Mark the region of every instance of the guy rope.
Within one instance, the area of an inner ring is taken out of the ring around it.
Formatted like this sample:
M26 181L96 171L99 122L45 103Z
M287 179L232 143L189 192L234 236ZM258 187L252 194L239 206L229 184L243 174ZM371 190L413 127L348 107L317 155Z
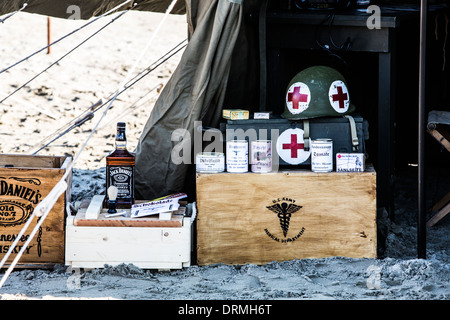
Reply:
M47 146L75 128L80 126L93 118L95 113L112 100L114 94L111 94L104 103L102 98L82 113L42 140L33 147L28 150L27 152L34 155ZM186 47L187 43L187 39L185 39L171 49L148 67L129 80L124 87L119 93L118 96L134 85L172 57ZM151 89L148 93L149 94L155 90ZM141 97L135 104L144 97Z
M3 18L0 18L0 22L3 23L8 19L19 12L23 11L28 5L28 2L27 2L23 4L21 8L16 11L13 12L8 14L8 15Z
M162 19L136 61L123 80L120 84L109 104L96 124L88 137L74 158L72 162L68 167L65 173L58 183L53 188L46 197L39 202L12 245L10 247L0 263L0 269L2 268L9 257L16 247L20 239L28 228L32 220L36 217L38 217L37 223L26 242L8 268L0 281L0 289L12 271L27 247L46 218L59 197L64 193L67 188L67 184L66 180L69 174L72 170L75 163L107 113L115 99L124 87L133 72L153 41L156 35L157 34L178 0L173 0L167 9ZM70 213L70 204L66 203L66 211Z
M74 51L90 39L108 26L114 22L126 13L130 11L132 8L129 9L121 13L99 29L92 34L80 43L74 47L62 56L47 67L43 70L34 76L11 93L0 101L0 105L2 103L17 92L23 88L38 77L47 71L52 67L58 63L63 59Z
M122 3L101 15L89 21L85 24L80 27L61 37L44 47L36 51L20 60L9 66L0 71L0 74L14 67L46 49L55 44L72 35L105 16L110 14L131 1L133 0L126 0L126 1ZM14 14L17 13L16 11ZM2 22L5 20L1 21Z

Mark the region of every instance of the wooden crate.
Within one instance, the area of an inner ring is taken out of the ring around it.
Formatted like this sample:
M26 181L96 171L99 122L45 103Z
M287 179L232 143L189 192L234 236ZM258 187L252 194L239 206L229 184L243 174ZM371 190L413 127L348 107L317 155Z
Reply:
M0 259L2 259L16 238L36 206L52 189L63 176L72 161L72 157L17 155L1 154L0 159ZM57 264L64 263L64 243L65 207L66 202L70 201L71 187L71 173L67 180L69 186L65 194L61 195L19 261L16 267L49 267ZM6 263L5 268L13 260L36 225L37 219L36 217L25 233L15 250Z
M106 209L102 209L97 219L87 219L85 215L87 207L79 209L76 216L69 216L66 225L66 265L78 268L101 268L107 265L115 266L124 263L131 263L141 268L148 269L180 269L191 265L192 239L192 225L191 218L183 215L182 209L177 214L173 214L171 220L159 220L157 215L143 218L131 218L123 217L105 218Z
M212 174L197 174L197 261L200 266L217 263L234 264L264 264L270 262L306 258L317 258L333 256L356 257L376 257L376 172L370 167L366 172L358 173L315 173L308 170L293 170L262 174L251 173L237 174L228 173Z

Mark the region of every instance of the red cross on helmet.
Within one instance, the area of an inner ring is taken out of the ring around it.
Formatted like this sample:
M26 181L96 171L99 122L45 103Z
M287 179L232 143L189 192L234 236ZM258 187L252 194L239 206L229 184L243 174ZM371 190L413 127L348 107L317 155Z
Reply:
M285 100L285 110L281 117L289 119L303 119L327 116L338 116L353 113L355 109L350 102L350 96L346 81L340 72L330 67L324 66L312 66L298 73L290 82L287 88Z

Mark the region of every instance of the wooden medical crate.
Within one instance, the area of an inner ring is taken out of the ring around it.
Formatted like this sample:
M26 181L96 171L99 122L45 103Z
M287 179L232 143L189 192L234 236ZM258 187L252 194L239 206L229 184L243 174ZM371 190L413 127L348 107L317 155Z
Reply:
M75 216L68 216L66 230L66 265L78 268L102 268L106 265L115 266L123 263L131 264L144 269L180 269L191 265L192 239L192 220L196 216L187 216L185 212L189 206L181 208L173 214L170 220L159 220L158 215L139 218L120 217L106 218L107 209L102 209L96 219L86 219L87 206L80 208Z
M339 256L360 258L365 257L371 258L376 257L377 248L376 229L376 173L370 166L365 172L355 173L332 172L328 173L315 173L308 170L292 170L273 173L241 173L197 174L197 259L199 266L217 263L234 264L264 264L272 261Z
M14 155L0 154L0 259L2 259L13 243L36 206L52 189L61 179L72 161L72 157L56 156L46 156ZM55 204L17 264L17 267L50 267L56 264L64 263L64 246L65 204L70 201L72 173L67 177L68 187L65 194L61 195ZM37 222L36 217L27 229L17 246L7 261L5 267L9 265L25 243Z

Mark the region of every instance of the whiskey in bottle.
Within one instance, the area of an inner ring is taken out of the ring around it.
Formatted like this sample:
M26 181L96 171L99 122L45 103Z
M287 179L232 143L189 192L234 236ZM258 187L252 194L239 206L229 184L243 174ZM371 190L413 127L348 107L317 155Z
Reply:
M134 205L134 186L135 164L135 155L127 150L127 141L125 131L125 122L117 122L117 133L115 141L115 150L106 157L106 191L112 185L118 188L117 197L117 208L130 208L133 203ZM109 200L107 194L106 196L107 200Z

